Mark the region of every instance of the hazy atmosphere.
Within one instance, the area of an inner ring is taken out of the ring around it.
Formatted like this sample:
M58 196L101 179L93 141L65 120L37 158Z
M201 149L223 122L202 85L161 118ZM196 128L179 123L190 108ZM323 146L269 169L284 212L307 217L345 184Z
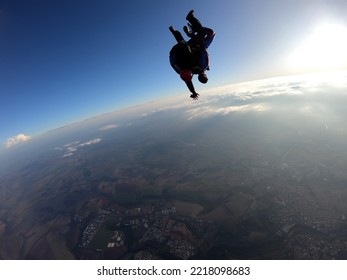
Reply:
M227 0L209 1L155 1L110 1L81 1L5 0L0 3L0 91L2 108L0 112L0 142L4 147L22 141L48 130L103 113L146 102L172 96L187 95L187 90L168 63L168 53L175 41L168 28L171 24L182 31L187 12L193 8L204 26L212 27L217 34L210 48L210 63L209 82L206 86L198 85L197 91L233 83L308 71L316 71L346 67L347 30L347 1L293 1L231 1Z

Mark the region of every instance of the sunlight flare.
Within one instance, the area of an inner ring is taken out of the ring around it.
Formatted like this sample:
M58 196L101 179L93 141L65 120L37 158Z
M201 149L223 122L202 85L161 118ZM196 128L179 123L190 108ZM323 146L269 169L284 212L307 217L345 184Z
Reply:
M293 70L298 71L317 71L327 69L342 68L347 66L347 27L340 24L335 24L329 23L318 26L308 38L304 41L289 55L288 60L289 67Z

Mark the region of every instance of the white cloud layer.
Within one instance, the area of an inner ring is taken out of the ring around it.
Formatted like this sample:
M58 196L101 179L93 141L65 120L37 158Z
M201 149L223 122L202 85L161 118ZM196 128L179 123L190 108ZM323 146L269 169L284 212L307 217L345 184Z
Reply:
M219 108L218 107L208 106L200 107L192 109L185 111L188 116L188 120L195 119L193 118L198 118L209 117L213 115L225 115L230 114L234 112L248 112L246 111L262 112L271 109L270 105L258 103L254 104L249 104L237 106L231 106Z
M23 134L19 134L17 135L7 139L5 142L6 149L7 148L9 148L13 146L14 145L25 142L29 141L31 138L30 136Z
M163 107L156 112L162 111L180 109L184 109L188 120L210 117L216 115L225 115L237 112L261 112L268 111L281 104L280 102L275 102L273 97L282 95L283 97L307 94L312 94L328 86L338 89L347 87L347 71L340 71L336 72L325 72L301 75L278 77L235 84L220 87L207 90L202 93L203 101L195 102L184 101L174 105ZM309 108L303 108L307 112Z

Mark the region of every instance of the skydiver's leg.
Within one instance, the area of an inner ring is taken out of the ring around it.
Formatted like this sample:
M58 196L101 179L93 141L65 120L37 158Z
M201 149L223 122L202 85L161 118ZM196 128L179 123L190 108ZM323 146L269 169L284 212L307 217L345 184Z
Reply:
M209 57L206 49L203 49L205 50L201 53L200 68L204 70L210 70L209 67Z
M185 42L185 41L182 35L179 31L174 29L173 26L170 26L169 29L175 38L177 42L177 43L181 43L182 41Z
M198 32L202 29L202 25L200 21L195 17L194 10L191 10L188 14L186 18L186 20L190 23L192 28L192 32Z
M204 41L204 46L206 50L209 47L213 40L215 36L215 33L211 28L203 27L201 33L205 35L203 35Z

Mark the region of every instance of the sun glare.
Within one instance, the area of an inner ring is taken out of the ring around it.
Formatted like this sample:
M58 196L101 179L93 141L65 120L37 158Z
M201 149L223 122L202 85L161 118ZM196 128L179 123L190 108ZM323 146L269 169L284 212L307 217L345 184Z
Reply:
M308 38L304 41L292 52L288 58L288 63L291 70L298 71L315 71L347 67L347 27L340 24L323 24L325 25L318 26Z

